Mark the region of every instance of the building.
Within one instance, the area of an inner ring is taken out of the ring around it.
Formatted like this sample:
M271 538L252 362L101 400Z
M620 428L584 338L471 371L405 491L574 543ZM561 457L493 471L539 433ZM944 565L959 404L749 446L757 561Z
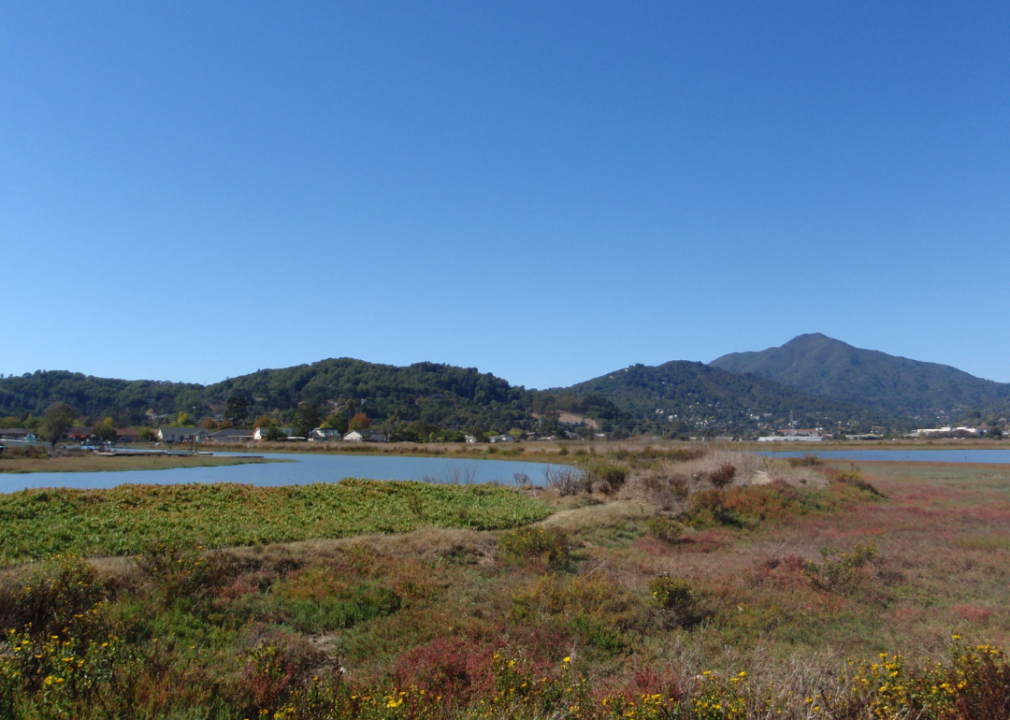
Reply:
M37 443L37 436L32 432L22 428L8 428L4 429L0 429L0 444L11 446L23 446L32 445Z
M208 437L209 440L218 443L241 443L250 442L255 439L255 434L252 430L233 428L228 428L211 433Z
M343 433L337 429L329 428L315 428L309 433L308 440L311 441L341 441L343 438Z
M271 426L262 426L254 430L252 439L256 441L266 441L266 436ZM290 427L279 427L279 431L284 438L286 439L294 434L294 428Z
M209 433L206 429L195 427L163 427L158 430L157 435L160 442L167 444L181 443L204 442L208 439Z
M975 437L983 435L983 431L978 428L962 426L956 427L946 426L946 427L927 429L917 429L914 433L916 437L922 438L931 437Z
M130 443L137 442L139 439L140 431L135 428L128 428L124 429L117 429L117 434L116 443Z
M343 435L343 441L350 442L386 442L386 437L379 432L368 429L354 430Z
M91 438L93 434L92 427L86 427L76 426L78 427L73 427L66 433L65 438L69 441L85 442Z

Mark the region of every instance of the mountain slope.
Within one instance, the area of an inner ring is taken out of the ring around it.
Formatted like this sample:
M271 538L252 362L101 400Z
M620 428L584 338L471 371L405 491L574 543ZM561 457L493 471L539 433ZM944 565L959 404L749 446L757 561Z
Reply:
M710 366L736 373L749 373L821 396L833 398L905 417L926 420L959 418L970 409L993 412L1004 410L1010 402L1010 385L981 379L949 366L912 360L877 351L860 349L818 333L797 336L783 346L758 352L731 353L714 360Z
M799 426L835 428L854 419L857 427L891 424L885 413L867 411L845 402L818 397L754 375L741 375L696 362L674 361L658 366L635 365L565 389L578 396L599 395L630 413L637 420L639 431L686 433L749 433L783 427L788 424L791 411Z

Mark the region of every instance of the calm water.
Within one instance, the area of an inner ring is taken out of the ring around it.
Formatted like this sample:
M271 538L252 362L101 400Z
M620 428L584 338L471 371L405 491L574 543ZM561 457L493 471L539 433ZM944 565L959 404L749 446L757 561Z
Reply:
M123 484L164 484L229 482L265 486L297 485L321 482L337 482L348 477L388 480L421 480L427 476L442 482L460 481L513 483L516 473L525 473L533 484L543 484L545 463L394 456L320 455L296 454L265 454L266 458L292 461L231 466L134 471L9 474L0 474L0 493L17 491L28 488L63 487L87 489L108 488Z
M815 455L824 459L839 459L857 461L910 461L956 463L981 463L1004 464L1010 463L1010 450L954 449L922 450L883 449L877 450L862 449L824 450L812 450L781 452L763 452L759 454L775 457L801 457L805 455Z

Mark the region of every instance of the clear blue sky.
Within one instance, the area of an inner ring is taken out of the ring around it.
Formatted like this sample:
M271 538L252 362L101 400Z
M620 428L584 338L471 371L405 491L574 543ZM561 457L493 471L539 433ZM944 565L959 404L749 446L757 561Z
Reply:
M712 359L724 353L780 345L798 333L819 331L858 346L956 366L990 379L1010 382L1010 3L874 2L443 3L172 3L6 2L0 9L0 373L69 369L102 376L210 382L256 370L345 356L397 365L426 360L478 367L530 388L566 385L635 363Z

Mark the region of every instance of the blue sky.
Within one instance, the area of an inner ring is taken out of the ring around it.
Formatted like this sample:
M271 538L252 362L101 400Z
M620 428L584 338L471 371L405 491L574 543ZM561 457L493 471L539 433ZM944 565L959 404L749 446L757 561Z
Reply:
M861 347L957 366L977 375L1010 383L1010 5L1003 3L260 3L9 3L0 8L0 373L69 369L102 376L211 382L257 370L344 356L399 365L425 360L477 367L531 388L567 385L634 363L713 359L723 353L780 345L799 333L818 331Z

